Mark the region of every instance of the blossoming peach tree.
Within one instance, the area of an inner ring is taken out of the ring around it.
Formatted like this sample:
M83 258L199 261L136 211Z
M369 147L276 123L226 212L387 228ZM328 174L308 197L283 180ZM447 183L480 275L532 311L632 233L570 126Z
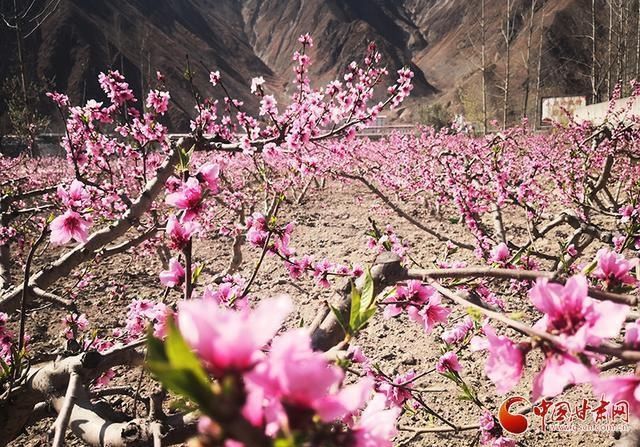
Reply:
M162 74L142 104L117 70L98 77L107 100L72 107L64 94L50 93L65 119L64 160L0 159L7 176L0 183L0 274L4 291L0 299L1 441L8 444L28 425L54 418L46 433L55 447L63 444L68 430L90 446L169 445L187 441L206 446L391 446L400 428L418 435L421 431L403 422L417 412L427 414L433 424L421 432L455 433L474 430L481 445L506 446L517 444L495 419L496 411L473 387L459 355L466 349L486 357L484 373L500 395L509 393L532 369L531 402L553 397L579 384L589 384L597 395L627 402L632 413L640 412L639 378L627 369L640 362L640 325L635 314L640 204L638 200L638 126L633 118L621 119L612 112L605 125L573 124L544 136L530 134L524 126L482 138L445 130L420 129L417 135L396 135L374 141L357 136L385 107L397 107L411 91L411 70L399 69L395 83L382 93L378 87L389 72L380 65L380 54L371 43L361 64L350 63L341 79L315 88L308 78L312 37L304 35L293 58L295 87L283 106L260 77L249 87L261 105L256 115L228 94L219 72L209 73L210 87L223 93L221 102L204 96L194 88L195 107L189 136L174 140L162 122L171 102ZM421 230L442 247L426 267L416 259L422 257L390 227L380 228L372 217L366 243L378 256L371 265L345 265L294 250L295 224L281 219L282 208L294 209L315 184L330 188L339 183L361 183L380 203ZM464 400L480 411L479 423L463 425L442 416L416 384L430 371L407 370L394 376L364 354L358 339L375 318L401 318L405 316L437 340L434 350L442 352L433 369L457 387ZM165 267L153 278L158 299L130 298L125 323L110 333L96 331L82 309L82 290L94 281L110 281L110 293L129 298L128 286L114 278L99 278L98 269L107 259L127 252L143 258L158 252ZM254 290L266 257L280 261L293 281L313 280L321 289L343 282L332 303L318 303L317 317L310 323L292 324L296 311L291 298L282 295L257 301ZM64 310L62 335L66 343L54 356L30 348L29 311L40 301ZM232 253L229 267L211 273L198 250L200 241L227 237ZM158 383L149 390L119 384L140 364ZM259 259L245 278L238 273L246 244ZM103 399L114 394L133 400L120 414ZM435 220L467 232L458 240L432 227Z

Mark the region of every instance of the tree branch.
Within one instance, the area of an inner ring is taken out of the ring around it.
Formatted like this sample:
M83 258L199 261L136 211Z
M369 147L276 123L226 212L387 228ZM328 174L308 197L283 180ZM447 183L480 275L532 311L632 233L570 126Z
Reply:
M178 160L179 147L182 143L181 139L173 148L169 156L158 170L154 179L149 182L138 198L122 218L109 226L91 234L86 242L79 245L59 258L53 263L34 275L27 286L40 288L45 290L55 282L62 277L68 276L74 268L91 259L104 247L118 238L124 235L151 206L156 196L163 190L166 179L173 173L174 167ZM0 310L9 313L16 309L16 302L25 285L21 285L10 290L0 299Z
M394 203L375 186L362 176L345 173L340 173L337 175L350 179L359 181L369 189L373 193L377 196L390 208L401 217L405 219L418 228L434 237L440 241L445 242L450 242L462 249L473 250L475 246L457 241L445 236L426 226L413 217L408 214Z
M441 278L465 278L484 277L534 281L539 278L546 278L554 282L564 284L565 280L556 276L553 272L514 269L505 269L481 266L471 266L471 267L448 269L410 269L407 273L407 279L416 279L424 281ZM629 295L617 294L594 288L589 288L589 296L599 300L607 300L626 305L633 306L637 305L637 297Z

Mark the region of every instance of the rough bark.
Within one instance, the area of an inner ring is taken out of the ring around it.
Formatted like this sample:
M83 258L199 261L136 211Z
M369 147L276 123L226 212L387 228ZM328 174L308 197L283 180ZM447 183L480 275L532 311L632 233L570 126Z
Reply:
M344 331L341 327L335 314L329 309L325 307L319 313L312 327L312 345L314 349L319 350L326 351L337 345L343 339L345 335ZM389 252L385 252L378 256L371 269L371 274L374 286L374 296L382 292L383 289L394 284L398 281L406 277L406 270L402 267L400 258L396 255ZM343 317L348 322L350 309L350 282L346 282L343 286L338 296L336 296L332 305ZM355 287L362 287L365 276L361 276L355 283Z

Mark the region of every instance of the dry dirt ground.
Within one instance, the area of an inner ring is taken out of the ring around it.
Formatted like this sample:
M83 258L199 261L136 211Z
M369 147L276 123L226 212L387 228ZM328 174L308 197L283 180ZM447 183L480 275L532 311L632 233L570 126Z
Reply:
M332 260L370 264L376 256L366 248L364 234L368 227L367 216L374 216L380 225L392 224L400 235L410 243L412 256L422 265L429 265L442 255L442 244L395 215L385 211L370 194L355 185L332 184L325 190L311 192L303 204L283 206L283 220L294 219L297 224L291 244L301 254L312 254L316 259L326 256ZM103 334L123 325L128 302L134 297L157 298L163 293L157 277L161 263L154 257L133 258L129 255L122 255L98 266L93 273L98 277L78 297L79 309L87 315L93 327ZM432 369L439 354L440 327L427 337L419 326L403 317L384 321L379 313L357 342L369 357L376 362L389 374L403 373L411 369L420 372ZM288 325L309 324L326 299L330 299L341 284L337 281L330 290L319 289L309 280L293 284L279 259L268 258L261 270L253 289L257 298L289 293L299 305L297 311L289 320ZM416 387L440 389L425 396L426 402L443 416L459 425L477 423L479 410L470 403L457 399L458 393L452 383L433 371L419 380ZM606 446L614 443L614 433L578 433L558 434L540 432L539 421L531 419L533 426L526 434L517 436L521 446ZM32 337L32 352L52 352L61 345L60 333L62 312L50 306L30 312L28 329ZM495 387L483 376L484 354L464 352L459 356L463 367L462 375L478 392L480 399L495 410L504 399L495 393ZM417 446L474 446L475 431L452 433L416 433L409 430L402 430L395 444ZM217 272L227 265L229 254L229 240L217 239L197 243L194 260L206 263L208 271ZM29 429L10 445L15 446L32 446L47 445L44 434L53 420L48 419ZM461 226L416 211L417 217L442 233L462 240L467 239ZM423 414L402 419L401 427L427 428L438 425ZM258 256L257 250L245 246L245 262L241 273L249 276ZM532 374L528 373L520 385L511 395L529 396ZM141 371L119 372L116 382L137 383ZM106 277L116 278L129 286L124 295L115 294ZM589 388L580 387L570 392L567 400L576 401L583 397L592 398ZM526 302L517 302L507 299L508 310L530 312L532 307ZM142 390L152 386L152 381L146 374L141 381ZM68 445L83 445L69 434ZM465 311L454 309L453 318L463 316ZM528 370L538 371L536 363L529 361ZM125 409L131 406L130 399L124 398Z

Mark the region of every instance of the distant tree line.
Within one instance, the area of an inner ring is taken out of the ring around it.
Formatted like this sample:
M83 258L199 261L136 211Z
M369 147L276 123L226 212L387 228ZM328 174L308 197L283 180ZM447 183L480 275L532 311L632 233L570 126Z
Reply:
M475 67L476 77L472 89L467 86L458 89L458 98L466 114L470 115L481 131L489 130L492 120L497 120L498 127L504 128L526 117L533 126L540 121L540 104L545 88L545 81L558 67L545 67L545 56L554 49L548 48L551 10L558 5L549 0L476 0L468 3L470 17L478 16L467 29L461 46ZM628 95L631 90L630 80L640 79L640 0L582 0L572 7L571 42L556 42L556 45L564 45L563 61L575 69L576 76L583 79L572 93L586 94L590 103L605 101L611 97L616 86L620 85L622 95ZM420 111L420 119L428 123L437 123L446 118L443 109L429 106ZM515 76L521 83L514 85ZM500 14L500 19L496 21L496 14Z

